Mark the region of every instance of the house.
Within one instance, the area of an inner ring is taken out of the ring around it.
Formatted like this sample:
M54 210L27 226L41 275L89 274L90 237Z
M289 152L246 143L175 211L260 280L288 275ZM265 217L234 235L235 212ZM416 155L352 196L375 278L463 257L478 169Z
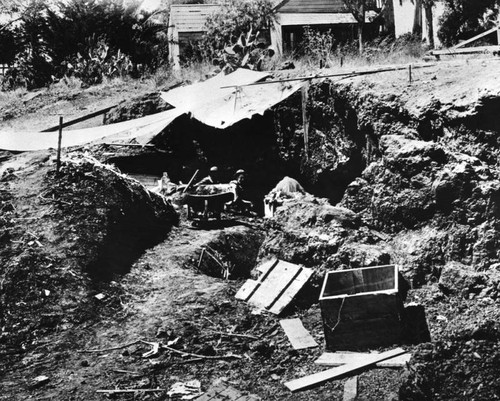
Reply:
M221 6L214 4L173 4L171 6L168 25L169 49L169 60L175 69L180 69L180 58L185 52L187 46L191 43L200 40L205 30L205 25L208 16L219 10Z
M423 39L429 44L429 36L425 13L421 0L392 0L394 12L394 25L396 37L411 33L421 33ZM435 1L432 7L432 20L434 43L436 47L440 47L440 42L437 36L439 18L443 15L445 8L444 1Z
M284 52L296 50L302 39L304 27L308 26L315 29L324 30L331 30L334 36L340 40L350 39L355 37L357 28L356 29L357 22L351 12L350 13L342 0L284 0L275 7L276 17L274 25L271 29L271 42L273 47L279 55ZM371 11L366 12L366 22L370 23L370 20L375 14Z

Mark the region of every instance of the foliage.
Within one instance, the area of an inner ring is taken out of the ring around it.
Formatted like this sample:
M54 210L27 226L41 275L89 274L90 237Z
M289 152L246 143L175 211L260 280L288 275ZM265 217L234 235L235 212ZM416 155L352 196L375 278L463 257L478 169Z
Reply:
M265 32L268 32L270 26L274 19L274 15L273 6L271 0L256 0L251 2L243 0L229 0L223 3L220 10L209 17L206 23L206 31L201 45L204 58L211 58L226 47L236 44L241 37L249 32L254 32L257 38L263 38Z
M138 1L112 0L82 0L54 1L52 5L42 0L26 0L18 22L0 30L1 37L11 35L13 38L16 66L4 87L21 85L42 86L50 81L53 75L58 79L66 73L80 74L86 83L99 82L103 76L111 76L129 71L153 69L166 62L167 44L167 24L161 24L161 15L140 10ZM102 60L99 55L103 54L103 45L106 49L106 60ZM47 72L44 60L50 64L52 70ZM74 71L68 69L68 65L74 66ZM136 67L130 68L131 62ZM105 63L99 67L99 62Z
M124 54L119 50L115 53L111 51L110 47L102 40L93 46L89 46L88 51L82 55L79 53L69 62L63 63L66 68L65 76L74 76L80 79L86 85L92 85L101 83L105 77L108 78L123 77L132 73L134 66L129 57Z
M305 55L310 57L315 64L318 62L326 62L328 56L333 50L336 43L333 35L331 29L324 32L314 29L310 27L304 27L304 38L302 42L302 47L303 45Z
M474 36L492 27L496 22L496 16L498 13L498 4L497 0L444 0L445 4L445 11L440 20L440 28L437 35L445 47L454 45L460 41Z

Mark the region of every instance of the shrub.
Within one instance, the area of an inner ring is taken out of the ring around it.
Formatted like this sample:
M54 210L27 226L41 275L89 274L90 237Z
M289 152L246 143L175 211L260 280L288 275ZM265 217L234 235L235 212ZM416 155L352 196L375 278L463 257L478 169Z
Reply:
M329 55L333 50L336 43L331 30L324 31L320 31L316 29L312 29L311 27L304 27L304 37L302 43L305 55L311 58L313 62L318 62L325 63Z

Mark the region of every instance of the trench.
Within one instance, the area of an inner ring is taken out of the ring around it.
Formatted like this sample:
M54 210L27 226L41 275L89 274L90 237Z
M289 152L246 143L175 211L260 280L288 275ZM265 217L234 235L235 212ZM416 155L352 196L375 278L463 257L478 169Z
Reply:
M243 169L247 172L246 197L256 205L258 213L263 214L263 197L286 175L298 180L306 191L318 197L327 198L333 205L340 201L348 185L365 170L368 161L377 151L378 144L370 126L358 127L357 114L348 101L333 91L330 82L311 86L310 99L307 107L310 117L309 154L305 154L302 118L301 94L297 93L265 113L240 122L223 130L212 128L186 116L181 117L163 131L155 140L156 151L147 150L141 154L112 156L107 161L126 173L152 176L158 178L166 171L173 182L187 183L198 169L197 181L207 175L210 166L218 166L221 182L230 182L237 170Z

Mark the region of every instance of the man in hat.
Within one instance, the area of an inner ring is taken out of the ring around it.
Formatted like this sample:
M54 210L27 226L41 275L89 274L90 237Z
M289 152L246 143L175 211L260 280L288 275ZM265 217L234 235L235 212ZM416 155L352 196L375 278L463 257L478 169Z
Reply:
M195 186L196 187L203 185L208 185L219 184L220 180L217 166L212 166L209 171L209 175L204 178L198 182Z
M226 207L234 209L236 208L243 212L253 210L253 206L252 202L244 200L243 197L245 177L245 171L242 169L238 169L235 174L235 179L230 182L231 187L234 193L234 200L226 203Z

